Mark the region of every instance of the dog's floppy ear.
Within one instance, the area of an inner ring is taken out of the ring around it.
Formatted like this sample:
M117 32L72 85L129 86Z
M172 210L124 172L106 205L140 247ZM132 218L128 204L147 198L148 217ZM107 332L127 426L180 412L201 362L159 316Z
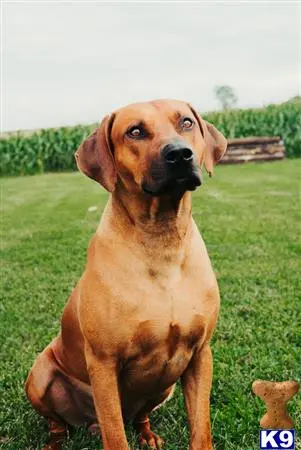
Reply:
M205 143L205 148L203 156L203 162L207 171L210 177L213 173L213 168L216 163L222 158L227 148L227 141L225 137L211 124L201 118L194 109L191 105L189 105L197 121L204 139Z
M110 115L107 115L102 121L99 127L82 143L77 151L76 150L75 156L78 168L89 177L98 182L106 189L110 192L114 191L115 186L117 179L117 174L113 156L110 135L114 119L114 114Z

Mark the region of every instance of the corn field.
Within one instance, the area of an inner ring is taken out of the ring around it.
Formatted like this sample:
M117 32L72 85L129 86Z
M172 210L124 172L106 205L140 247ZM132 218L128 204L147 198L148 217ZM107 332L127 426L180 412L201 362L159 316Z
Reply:
M82 141L96 125L86 126L81 126L53 129L43 129L26 136L21 132L15 133L5 138L0 138L0 175L4 176L11 175L23 175L47 172L76 170L74 152ZM301 157L301 103L299 99L278 105L272 105L259 109L239 109L222 112L214 112L201 115L212 123L228 138L233 138L253 136L280 136L284 141L287 157Z

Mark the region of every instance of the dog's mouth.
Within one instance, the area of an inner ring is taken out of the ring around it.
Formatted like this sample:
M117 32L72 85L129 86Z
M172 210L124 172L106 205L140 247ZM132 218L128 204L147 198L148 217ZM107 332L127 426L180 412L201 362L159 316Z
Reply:
M193 191L202 184L201 176L199 172L194 170L190 174L173 177L151 184L144 182L142 184L142 188L145 193L154 196L158 196L170 193L183 193L187 191Z

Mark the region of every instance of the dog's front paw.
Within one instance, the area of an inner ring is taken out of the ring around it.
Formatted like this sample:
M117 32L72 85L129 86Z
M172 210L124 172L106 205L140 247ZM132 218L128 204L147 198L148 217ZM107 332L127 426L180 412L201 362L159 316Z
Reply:
M139 442L142 447L148 446L152 449L160 449L163 447L164 441L157 435L150 430L144 430L139 433Z

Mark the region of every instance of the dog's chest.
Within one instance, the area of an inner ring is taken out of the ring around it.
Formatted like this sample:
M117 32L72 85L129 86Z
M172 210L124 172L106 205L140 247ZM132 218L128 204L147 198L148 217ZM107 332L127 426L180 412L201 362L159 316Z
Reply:
M162 391L177 381L186 368L192 356L196 346L200 344L206 335L207 321L204 315L192 309L186 312L182 311L182 316L175 315L172 319L168 314L162 317L155 314L148 319L142 320L138 322L127 345L127 356L124 362L124 379L128 387L132 390L150 392Z

